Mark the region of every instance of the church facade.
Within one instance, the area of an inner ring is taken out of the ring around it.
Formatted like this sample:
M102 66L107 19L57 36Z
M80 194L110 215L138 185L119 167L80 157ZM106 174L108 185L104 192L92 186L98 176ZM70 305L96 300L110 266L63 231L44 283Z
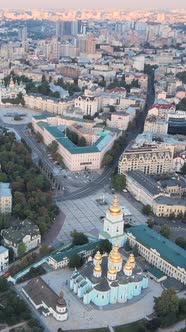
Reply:
M117 198L115 195L113 205L107 210L104 227L109 235L108 239L112 240L112 234L114 234L114 241L115 243L109 255L104 253L102 256L98 250L93 258L89 256L88 260L79 271L75 269L70 279L70 288L78 297L82 299L84 304L93 303L98 306L103 306L118 303L124 303L136 296L139 296L143 290L148 287L148 278L146 274L144 274L140 268L136 266L134 254L130 254L126 262L124 261L119 251L119 244L115 241L119 240L121 244L125 239L125 234L123 233L123 215L118 204ZM113 220L114 227L112 227L112 222Z
M21 83L20 84L16 83L15 84L12 78L11 79L9 84L6 88L5 86L1 81L0 86L0 103L1 103L3 99L14 99L18 97L16 96L20 94L20 93L24 96L26 94L25 85Z

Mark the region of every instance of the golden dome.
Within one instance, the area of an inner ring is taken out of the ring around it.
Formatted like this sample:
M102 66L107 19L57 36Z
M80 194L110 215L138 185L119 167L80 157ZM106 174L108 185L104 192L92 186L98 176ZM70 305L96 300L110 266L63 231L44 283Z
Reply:
M101 266L99 262L97 262L94 268L94 271L97 272L101 272L102 271Z
M124 266L124 270L131 270L132 269L129 263L127 262Z
M109 272L108 270L109 274L116 274L116 270L114 266L112 265L109 270Z
M128 263L135 263L135 258L133 254L130 254L129 257L128 261L130 262Z
M118 244L115 244L115 245L111 252L110 251L109 260L112 261L114 263L120 263L122 260L121 254L118 252L119 247Z
M121 210L118 204L118 198L116 194L114 197L114 199L112 205L109 209L109 212L114 216L121 214Z
M99 262L102 258L102 254L101 256L100 251L97 251L94 257L95 260L99 260Z

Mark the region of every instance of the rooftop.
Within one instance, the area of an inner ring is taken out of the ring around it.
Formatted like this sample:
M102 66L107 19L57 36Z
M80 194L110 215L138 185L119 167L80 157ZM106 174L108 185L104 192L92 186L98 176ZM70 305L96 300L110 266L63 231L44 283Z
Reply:
M143 172L139 171L130 171L126 174L130 177L141 186L147 190L150 194L154 196L154 195L158 195L161 191L158 187L157 182L150 176L144 174Z
M113 140L113 138L114 134L111 132L107 130L108 131L103 131L101 132L99 137L96 142L92 145L81 147L76 146L67 136L66 138L64 131L60 130L60 127L56 126L48 125L48 123L46 122L41 121L37 123L44 131L44 129L50 133L57 141L60 144L72 154L73 154L94 153L102 151L108 144L109 142Z
M33 224L33 223L26 219L18 224L10 227L1 231L1 234L4 240L6 240L14 244L18 244L21 242L23 242L24 237L28 235L29 235L32 237L40 235L40 232L38 226Z
M174 198L161 195L162 196L160 196L156 198L155 199L156 203L160 204L164 204L172 206L176 205L185 206L186 202L186 199L184 198L180 198L176 199L174 196Z
M49 257L51 258L57 262L59 262L66 258L69 258L74 255L82 253L88 251L96 249L97 248L100 242L100 240L94 242L90 242L86 244L79 246L74 247L70 249L68 249L64 251L57 251Z
M137 225L139 226L130 227L130 229L126 230L127 233L131 233L135 237L137 241L146 247L150 249L154 249L157 250L162 258L169 262L173 266L182 268L186 269L186 251L178 246L176 244L169 240L164 237L152 229L145 225Z
M36 305L39 305L43 303L44 302L47 306L53 308L55 311L56 309L56 305L59 300L59 296L48 286L42 278L38 277L29 281L27 285L23 287L24 290L29 296ZM61 302L60 306L62 306L66 307L66 303L64 299L61 298L61 295L60 297L60 302Z

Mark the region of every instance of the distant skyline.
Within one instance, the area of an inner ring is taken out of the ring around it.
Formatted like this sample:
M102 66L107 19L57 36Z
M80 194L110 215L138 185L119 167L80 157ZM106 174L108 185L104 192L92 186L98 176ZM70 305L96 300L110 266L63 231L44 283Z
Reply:
M13 8L44 8L42 9L51 8L56 8L60 9L65 8L72 8L76 9L81 8L81 9L85 8L98 9L103 8L107 9L114 8L130 9L134 10L143 9L148 9L152 8L156 9L163 9L168 8L172 9L181 8L186 8L186 0L150 0L152 1L146 0L140 0L140 2L137 0L117 0L113 1L109 0L96 0L92 1L88 0L70 0L66 1L62 0L14 0L16 1L8 0L0 0L0 7Z

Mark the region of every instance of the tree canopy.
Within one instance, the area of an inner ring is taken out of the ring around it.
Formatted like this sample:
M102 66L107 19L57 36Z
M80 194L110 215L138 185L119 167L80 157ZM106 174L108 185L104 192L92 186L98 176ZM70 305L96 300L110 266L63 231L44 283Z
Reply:
M75 230L71 232L72 241L73 245L82 245L88 243L88 238L85 234L81 232L78 232Z
M116 174L112 176L112 188L116 190L117 192L121 192L126 186L126 179L125 175L121 174Z
M22 219L28 218L29 219L39 226L42 235L46 230L53 221L58 211L57 207L52 203L52 196L49 183L45 176L41 174L39 169L33 165L30 153L22 142L17 143L13 133L0 133L0 150L1 170L0 174L6 174L6 180L11 183L11 185L13 196L13 216Z
M143 214L148 216L148 214L149 216L152 211L152 209L150 205L148 204L146 205L144 205L142 209L142 212Z
M160 230L160 234L165 237L168 238L169 238L170 234L170 228L166 225L162 225Z

